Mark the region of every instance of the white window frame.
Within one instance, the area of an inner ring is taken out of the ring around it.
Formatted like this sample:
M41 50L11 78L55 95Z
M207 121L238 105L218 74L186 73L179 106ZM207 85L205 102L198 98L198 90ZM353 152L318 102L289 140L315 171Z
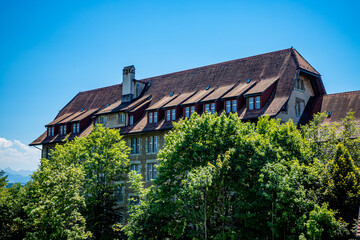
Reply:
M253 110L254 108L254 97L249 97L248 104L248 106L249 110Z
M154 153L158 151L158 136L149 136L148 139L148 153Z
M153 181L151 180L156 180L158 176L158 172L156 168L153 166L155 166L159 163L155 160L149 160L151 161L147 161L146 166L146 180L149 182Z
M300 78L297 78L295 85L295 89L299 91L303 91L301 92L305 91L304 79Z
M124 113L120 113L119 115L118 113L118 122L119 124L124 123L125 118L125 114Z
M142 153L141 152L141 138L131 138L131 150L130 154L133 155Z
M261 97L260 96L256 96L255 99L255 109L260 109L261 107Z
M141 172L141 164L139 163L134 163L136 162L132 163L131 161L130 170L131 171L135 171L140 174Z

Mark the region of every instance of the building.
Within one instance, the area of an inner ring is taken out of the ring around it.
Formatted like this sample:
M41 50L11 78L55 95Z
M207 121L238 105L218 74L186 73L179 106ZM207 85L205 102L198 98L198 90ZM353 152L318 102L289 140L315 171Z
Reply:
M200 114L204 112L219 113L224 112L237 112L240 119L247 121L255 121L260 115L267 115L285 122L292 119L296 125L308 122L316 112L328 112L327 122L340 121L350 109L355 110L355 119L360 119L360 107L356 104L360 99L360 91L327 95L320 74L293 48L287 49L192 69L140 80L135 79L135 67L131 66L123 68L123 83L116 85L79 93L60 111L53 121L46 125L47 130L29 145L42 145L42 157L46 158L50 150L55 144L61 142L67 134L71 140L76 136L85 136L90 133L96 123L102 123L105 127L118 129L132 149L130 157L132 169L142 173L148 183L158 175L155 168L157 152L164 146L164 136L172 127L172 122L190 116L195 112ZM125 202L129 196L125 195Z

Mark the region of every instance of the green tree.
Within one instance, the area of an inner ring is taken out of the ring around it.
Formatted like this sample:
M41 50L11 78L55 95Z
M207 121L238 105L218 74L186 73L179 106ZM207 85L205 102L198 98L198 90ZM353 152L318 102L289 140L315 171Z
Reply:
M124 180L129 164L128 155L130 151L117 130L106 129L99 124L87 137L77 138L71 141L66 141L62 144L58 144L52 152L50 160L42 159L41 165L38 171L33 174L31 183L28 192L31 200L26 209L31 219L30 223L32 231L28 232L28 238L37 239L85 239L91 236L95 239L112 239L118 236L112 229L112 225L122 221L122 214L116 203L115 192L119 185L118 181Z
M128 224L124 229L131 239L186 239L190 238L201 239L297 239L301 236L309 236L306 226L311 212L318 206L312 187L314 181L318 181L308 142L302 137L300 132L291 122L284 124L267 117L260 118L256 124L241 122L236 115L231 114L227 117L224 113L219 117L209 114L205 114L201 117L194 115L188 120L180 121L165 138L165 148L158 153L159 165L159 174L152 187L146 191L141 186L140 179L134 172L129 176L134 186L144 192L140 205L133 208ZM339 226L333 231L334 235L343 233ZM317 221L316 229L323 227L323 222Z

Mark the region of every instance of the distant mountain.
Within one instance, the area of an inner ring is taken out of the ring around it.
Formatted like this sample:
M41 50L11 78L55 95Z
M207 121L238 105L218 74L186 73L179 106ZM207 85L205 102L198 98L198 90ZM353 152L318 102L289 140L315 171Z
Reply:
M17 171L12 169L8 167L4 169L3 169L5 173L8 177L7 176L8 183L27 183L30 179L30 175L34 172L30 170L19 170Z

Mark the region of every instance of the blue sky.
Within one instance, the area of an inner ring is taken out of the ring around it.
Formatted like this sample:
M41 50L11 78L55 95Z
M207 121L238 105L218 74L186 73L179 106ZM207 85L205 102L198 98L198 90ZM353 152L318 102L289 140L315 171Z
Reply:
M0 107L1 111L0 124L0 157L0 169L9 166L13 168L34 169L41 152L27 148L36 163L31 166L24 164L22 159L16 153L26 149L19 143L27 145L45 130L44 125L52 120L61 108L75 96L78 92L121 83L122 67L134 64L136 68L136 78L139 79L277 50L294 47L321 73L327 93L332 93L356 90L360 90L360 79L357 71L360 66L360 18L358 11L360 4L356 1L215 1L90 1L30 1L0 1Z

